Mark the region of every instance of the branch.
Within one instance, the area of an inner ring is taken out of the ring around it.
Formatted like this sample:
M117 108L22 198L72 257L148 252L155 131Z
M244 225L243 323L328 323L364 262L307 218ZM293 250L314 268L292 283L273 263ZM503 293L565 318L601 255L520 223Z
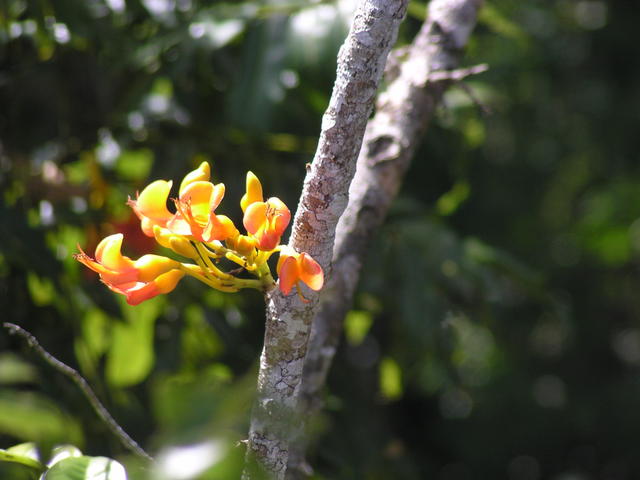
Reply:
M406 10L408 0L360 0L349 34L338 55L337 77L331 99L322 121L322 129L315 157L306 178L294 221L289 246L308 253L320 263L330 279L330 264L333 252L336 225L347 204L349 185L354 174L358 154L386 59ZM261 356L256 401L252 415L247 452L247 464L243 479L261 478L261 469L276 479L285 479L291 440L297 437L298 415L296 410L305 355L312 321L318 308L318 293L304 291L310 302L304 303L295 295L284 297L277 288L267 293L267 316L263 351Z
M85 396L96 413L114 435L120 440L124 447L140 457L152 462L153 458L143 449L125 432L100 401L87 382L76 370L62 362L56 358L44 349L33 335L19 326L5 321L2 326L7 329L11 334L17 335L25 339L30 347L47 363L56 370L70 378L80 389Z
M322 292L319 311L314 320L304 370L301 401L301 408L310 417L321 408L320 392L324 384L340 338L343 320L351 305L369 242L383 221L392 201L396 196L411 160L446 89L452 82L485 70L484 66L458 70L459 56L475 24L481 0L431 0L427 19L410 47L392 52L387 70L396 77L391 79L386 91L379 96L376 106L376 115L369 121L357 164L357 171L350 188L348 206L338 224L333 255L332 275ZM302 478L309 469L304 460L306 440L301 438L290 458L290 469L298 471ZM392 60L405 56L397 65Z

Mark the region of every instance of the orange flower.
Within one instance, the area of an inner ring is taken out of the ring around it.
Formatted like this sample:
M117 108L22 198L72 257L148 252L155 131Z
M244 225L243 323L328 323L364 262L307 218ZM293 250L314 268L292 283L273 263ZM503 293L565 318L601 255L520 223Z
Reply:
M180 193L180 197L175 202L178 212L167 224L167 228L172 232L179 235L190 235L198 241L209 242L216 240L222 240L237 235L238 231L231 220L223 215L216 215L214 212L224 196L225 188L223 183L215 185L207 181L196 180L187 184Z
M244 215L243 222L246 229L257 241L257 248L261 250L267 251L275 249L279 243L282 235L287 227L291 217L290 211L284 203L276 197L272 197L265 202L254 202L248 205Z
M180 269L180 263L165 257L154 255L145 255L135 261L121 254L121 247L123 239L123 234L114 234L103 239L96 248L95 259L90 258L79 246L80 253L75 255L75 259L100 274L100 278L110 289L127 297L127 303L134 305L163 293L167 293L173 290L184 274Z
M112 285L105 282L108 288L117 293L125 295L127 303L131 305L137 305L142 302L158 295L171 292L184 275L184 272L174 269L160 275L151 281L147 282L135 282L128 284Z
M300 281L304 283L310 288L317 291L321 289L324 283L324 277L322 268L311 256L306 253L298 253L288 247L284 247L281 252L277 267L277 271L279 278L279 289L287 296L294 285L298 287L298 292L301 296L299 284Z
M224 184L215 185L208 181L210 177L210 165L206 162L202 162L199 167L186 175L180 185L179 198L174 202L178 211L174 214L167 209L167 201L172 185L172 181L158 180L150 184L138 195L136 200L129 199L128 203L140 219L143 232L150 237L158 237L156 226L166 230L163 235L171 233L193 237L197 241L209 242L215 240L223 240L238 233L233 223L228 217L221 215L215 215L214 211L220 203L224 195L225 189Z
M172 185L172 181L158 180L144 188L142 192L138 194L136 200L129 198L127 203L134 211L140 219L143 232L148 236L154 237L153 228L156 224L161 227L165 227L168 221L172 219L174 215L167 208L167 201Z

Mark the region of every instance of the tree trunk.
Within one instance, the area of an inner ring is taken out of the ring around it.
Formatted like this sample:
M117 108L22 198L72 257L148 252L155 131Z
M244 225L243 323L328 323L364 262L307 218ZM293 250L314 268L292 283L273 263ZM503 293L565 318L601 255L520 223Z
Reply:
M404 17L408 0L361 0L359 4L349 33L338 55L337 77L331 99L322 121L322 128L316 153L304 183L303 190L293 223L289 246L300 252L307 252L324 268L327 278L331 278L330 262L332 257L336 226L347 205L349 186L353 177L366 125L389 51L395 41L399 25ZM263 352L261 356L256 401L253 410L247 448L247 460L243 478L285 478L292 439L299 437L300 415L297 409L304 361L312 321L318 308L318 294L305 290L304 295L309 300L307 304L294 294L285 297L277 288L267 294L267 314Z

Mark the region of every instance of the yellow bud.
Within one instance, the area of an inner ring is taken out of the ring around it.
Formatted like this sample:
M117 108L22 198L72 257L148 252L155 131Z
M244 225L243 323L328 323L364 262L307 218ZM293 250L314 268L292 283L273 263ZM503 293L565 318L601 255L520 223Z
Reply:
M247 174L246 183L246 193L242 198L240 203L243 213L247 208L248 206L255 202L263 202L263 196L262 187L260 182L256 175L249 171Z
M227 239L225 242L227 247L246 257L248 257L255 252L256 240L251 237L243 235L239 235L235 237Z
M177 235L173 235L170 240L170 248L176 253L182 256L190 258L198 258L198 254L192 244L185 238Z
M167 229L158 226L154 226L153 233L156 240L161 246L172 250L179 255L189 258L197 258L198 254L190 242L183 236L172 233Z
M153 235L156 241L162 246L166 248L171 248L170 243L170 238L173 234L168 230L157 225L153 225Z

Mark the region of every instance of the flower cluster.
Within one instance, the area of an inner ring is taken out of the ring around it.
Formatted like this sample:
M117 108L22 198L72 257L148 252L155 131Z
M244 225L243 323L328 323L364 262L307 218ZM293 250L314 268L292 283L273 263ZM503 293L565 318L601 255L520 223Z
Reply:
M80 247L76 259L99 274L102 281L113 291L125 295L128 303L134 305L161 294L171 292L185 275L191 276L216 289L227 292L235 292L243 288L268 289L275 284L267 261L273 253L280 252L277 268L280 289L287 296L295 285L300 296L300 281L315 291L321 289L324 281L322 267L310 256L280 244L281 237L291 219L290 211L280 199L273 197L264 200L261 183L253 173L247 173L246 192L240 202L246 234L240 232L229 217L216 213L225 193L224 184L210 183L210 165L204 161L197 169L187 174L179 186L178 197L171 199L176 212L169 211L167 204L172 186L172 181L157 180L146 187L134 200L130 198L127 202L140 220L141 228L145 235L152 237L161 245L183 257L190 258L194 263L183 263L163 256L147 254L134 261L121 253L123 234L115 234L104 238L97 247L94 259L88 256ZM222 258L239 266L229 271L223 271Z

